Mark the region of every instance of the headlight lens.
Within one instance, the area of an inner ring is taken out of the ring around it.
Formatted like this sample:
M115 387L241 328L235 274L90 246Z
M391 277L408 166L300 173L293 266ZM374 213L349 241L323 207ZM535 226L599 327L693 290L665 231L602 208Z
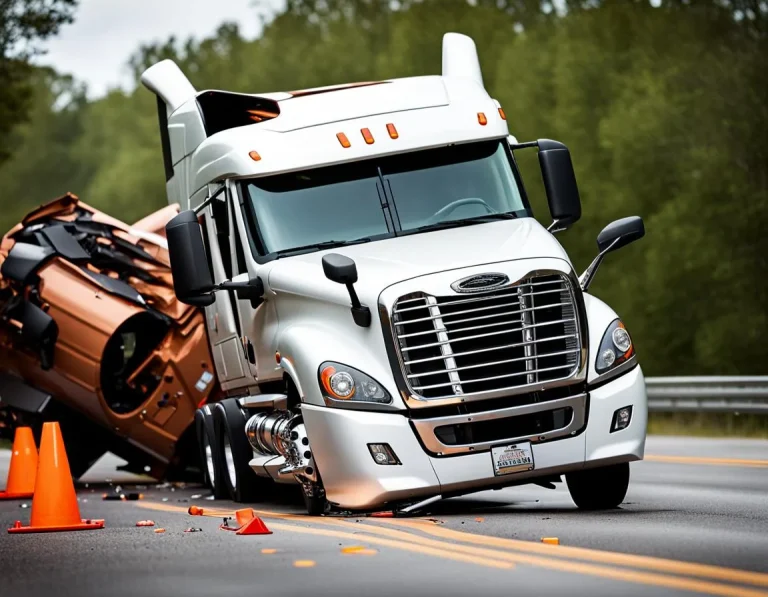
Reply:
M376 380L356 369L336 362L325 362L320 366L319 374L321 389L327 401L344 401L369 402L383 404L389 404L392 400L390 395Z
M596 371L601 374L625 362L634 356L635 352L633 343L629 334L622 321L616 318L608 327L603 337L597 354Z

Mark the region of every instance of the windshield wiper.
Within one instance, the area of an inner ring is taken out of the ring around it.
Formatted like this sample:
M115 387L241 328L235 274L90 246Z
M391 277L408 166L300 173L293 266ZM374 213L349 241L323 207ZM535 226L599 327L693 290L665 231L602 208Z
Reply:
M519 217L517 213L512 212L510 213L498 213L488 214L477 217L444 221L422 226L416 228L403 231L405 234L410 233L445 229L464 226L481 223L486 223L500 220L515 219Z
M332 240L281 250L276 252L277 258L290 256L306 252L323 250L325 249L365 243L371 241L371 239L367 237L357 239L344 241L340 240Z

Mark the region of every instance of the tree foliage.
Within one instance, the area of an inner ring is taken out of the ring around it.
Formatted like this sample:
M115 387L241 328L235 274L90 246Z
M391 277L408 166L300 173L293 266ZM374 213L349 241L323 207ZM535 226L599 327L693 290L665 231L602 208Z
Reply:
M71 21L76 0L0 0L0 165L9 155L12 145L7 142L7 136L15 124L27 116L32 90L32 70L28 60L40 52L39 42L56 33L61 25Z
M768 241L763 231L768 229L768 38L766 4L758 0L627 0L571 0L555 3L532 0L289 0L283 10L269 16L259 39L245 41L234 24L223 25L210 39L169 42L140 48L130 62L137 78L145 67L164 57L174 58L198 88L219 88L253 93L440 72L442 33L453 30L468 34L477 41L486 87L504 106L512 132L518 139L555 138L571 148L582 196L584 218L560 238L580 272L594 256L596 233L612 219L635 214L646 219L647 238L607 258L591 290L618 310L633 333L647 374L768 374L768 350L761 338L768 332ZM4 194L0 228L7 229L32 207L69 189L113 215L132 221L165 204L164 178L153 98L147 90L115 91L90 103L73 80L44 70L36 74L31 119L13 130L14 157L0 169ZM524 177L538 219L550 223L535 155L520 154Z

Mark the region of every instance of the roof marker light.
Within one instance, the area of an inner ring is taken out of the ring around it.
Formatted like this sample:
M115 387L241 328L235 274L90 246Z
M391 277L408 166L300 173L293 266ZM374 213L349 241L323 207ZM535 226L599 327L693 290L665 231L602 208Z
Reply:
M502 120L506 120L506 116L504 111L503 108L499 107L498 110L500 116Z
M347 148L351 147L351 144L347 137L344 133L337 133L337 135L336 136L342 146L342 147Z
M250 151L248 155L254 161L260 161L261 157L259 153L255 151Z
M487 123L487 119L484 113L480 111L477 115L479 124L485 126Z
M386 125L386 127L390 137L393 139L395 139L399 138L399 134L394 124L390 123Z
M369 129L368 128L364 128L360 130L364 139L367 144L372 144L374 143L374 139Z

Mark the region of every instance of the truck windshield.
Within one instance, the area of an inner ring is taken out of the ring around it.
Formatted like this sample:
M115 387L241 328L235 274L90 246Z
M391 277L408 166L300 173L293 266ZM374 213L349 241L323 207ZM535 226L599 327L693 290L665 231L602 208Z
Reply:
M436 229L532 215L522 191L515 166L505 141L492 141L428 150L243 181L243 192L249 200L252 225L258 251L263 255L273 254L284 255Z

